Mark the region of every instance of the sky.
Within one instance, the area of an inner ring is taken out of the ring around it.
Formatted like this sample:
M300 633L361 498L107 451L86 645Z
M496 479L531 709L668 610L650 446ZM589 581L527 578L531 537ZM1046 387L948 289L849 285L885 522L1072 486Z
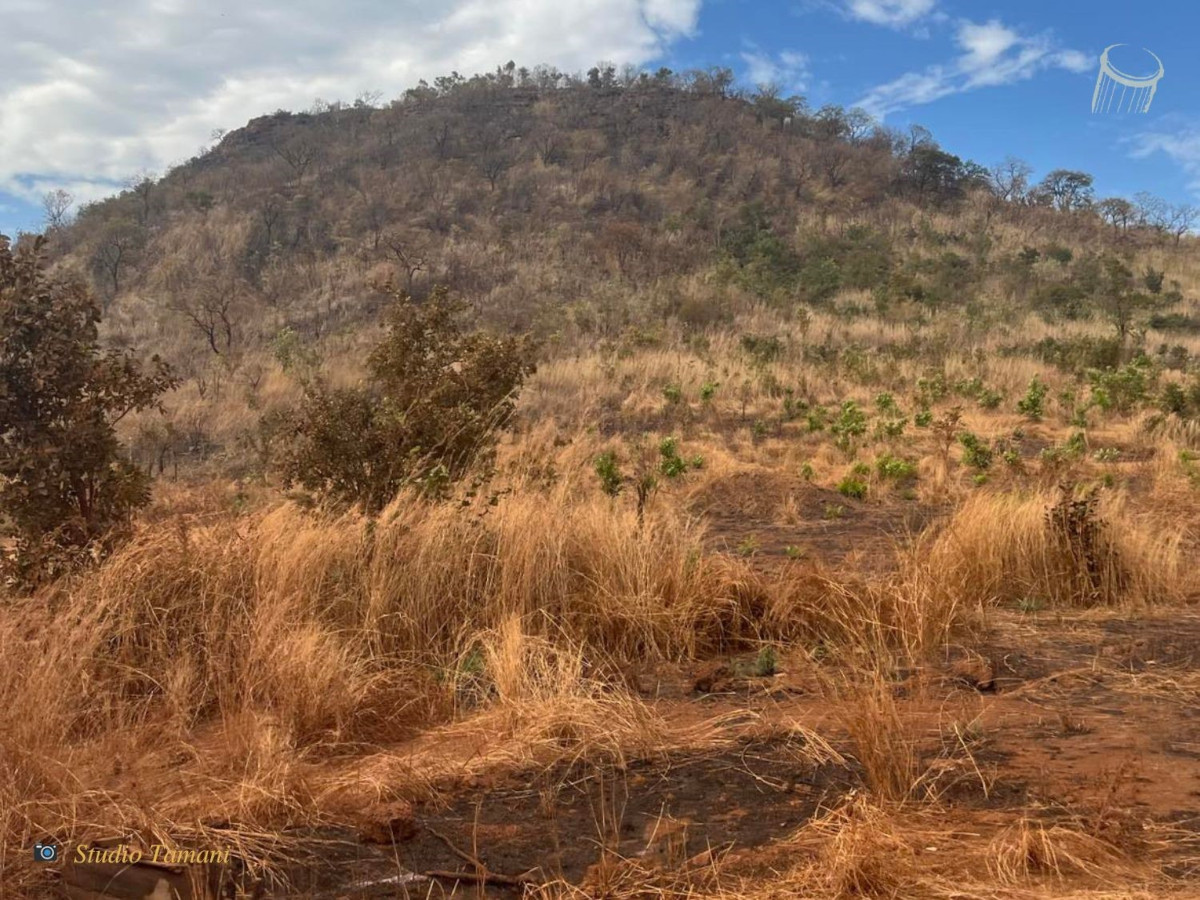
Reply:
M747 89L767 81L808 98L810 105L862 106L889 126L926 125L946 150L989 166L1012 154L1030 162L1038 177L1059 166L1091 172L1100 197L1149 191L1175 203L1200 202L1200 4L1192 0L1004 0L442 0L6 0L0 0L5 52L0 58L0 234L42 227L41 195L62 187L83 203L113 194L129 179L181 163L211 144L214 130L238 128L257 115L381 91L385 102L423 78L488 71L509 60L530 67L542 62L577 73L600 61L656 68L730 67ZM1115 43L1114 60L1130 75L1152 74L1155 53L1165 70L1148 113L1091 112L1101 52Z

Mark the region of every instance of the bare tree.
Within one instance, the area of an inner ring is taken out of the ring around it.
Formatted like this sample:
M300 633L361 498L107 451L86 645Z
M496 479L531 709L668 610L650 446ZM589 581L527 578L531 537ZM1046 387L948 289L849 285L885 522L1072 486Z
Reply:
M1165 233L1169 223L1169 207L1165 201L1147 192L1139 192L1134 197L1138 224L1155 229L1161 233Z
M383 238L384 245L406 274L406 291L411 294L417 273L426 269L430 250L428 236L410 229L392 231Z
M155 175L147 170L126 181L126 187L138 200L138 224L143 227L147 226L152 208L152 199L157 186Z
M316 146L307 140L297 139L284 144L272 142L271 148L290 168L297 184L301 183L306 173L316 160L318 153Z
M1011 155L990 169L988 175L991 188L996 197L1002 201L1018 203L1024 200L1029 187L1029 178L1033 171L1032 167L1024 161Z
M48 229L58 229L70 224L71 219L70 210L74 203L74 197L66 190L60 188L43 195L42 200L45 222Z
M1189 204L1168 206L1166 221L1166 230L1174 236L1176 247L1180 244L1183 236L1189 232L1200 218L1200 208Z
M511 158L499 149L485 155L480 161L479 167L481 172L488 181L490 190L494 191L499 177L511 166Z
M122 277L134 260L138 251L144 243L144 233L134 222L124 219L119 219L110 223L101 235L93 252L92 263L97 274L102 278L109 290L109 299L116 297L121 291Z

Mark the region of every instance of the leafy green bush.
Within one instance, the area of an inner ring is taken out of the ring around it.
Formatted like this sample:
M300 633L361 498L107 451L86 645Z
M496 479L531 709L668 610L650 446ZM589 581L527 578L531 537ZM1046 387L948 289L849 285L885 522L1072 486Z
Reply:
M880 476L886 479L901 481L916 477L917 467L915 463L909 460L886 454L876 459L876 469Z
M480 333L464 333L458 321L466 306L440 286L420 305L393 288L394 305L389 315L387 337L368 355L369 382L365 387L333 389L315 380L306 387L304 400L289 418L290 441L280 462L285 483L298 484L340 504L360 504L370 512L379 511L404 485L417 485L436 495L448 484L461 478L479 458L491 452L499 431L509 422L521 384L534 369L531 346L526 339L493 337Z
M1092 368L1115 368L1121 364L1122 350L1120 341L1115 338L1101 338L1083 337L1059 339L1048 336L1031 347L1033 356L1054 366L1062 371L1073 373ZM1012 348L1009 352L1024 352L1025 348Z
M1040 420L1044 414L1044 402L1048 389L1036 374L1030 382L1025 396L1018 401L1017 410L1032 421Z
M932 371L918 378L917 383L918 400L921 407L926 408L943 399L949 394L949 388L944 371Z
M778 669L778 658L775 649L769 645L763 647L759 652L755 660L753 672L757 677L767 677L774 676Z
M149 499L149 477L134 466L116 437L115 425L130 412L157 407L160 395L178 383L168 366L155 355L146 368L128 351L101 349L98 333L100 310L91 292L77 279L49 275L45 267L42 239L24 243L14 252L0 235L0 507L15 531L16 544L2 561L11 581L28 584L56 574L59 569L85 557L77 551L108 535Z
M660 443L658 448L660 457L659 470L662 475L669 478L674 478L686 473L689 467L688 463L679 455L677 438L671 437L665 437Z
M858 439L867 431L867 417L855 401L847 401L842 404L839 414L830 427L831 432L835 435L835 443L843 452L850 454L856 445Z
M598 456L594 462L594 469L600 481L602 492L611 497L617 497L621 490L624 478L620 470L616 454L612 451L606 451Z
M1092 386L1092 403L1107 412L1113 410L1125 414L1131 412L1137 404L1144 402L1147 398L1153 382L1158 376L1150 360L1143 356L1118 369L1088 372L1088 376Z
M988 469L991 465L993 457L993 451L989 444L972 432L966 431L959 434L959 442L963 449L963 455L962 460L965 465L982 470Z
M837 488L838 492L845 496L856 499L864 499L868 490L868 484L852 475L847 475L838 483Z
M999 392L986 388L978 395L978 403L981 408L990 410L997 409L1001 404L1003 397Z

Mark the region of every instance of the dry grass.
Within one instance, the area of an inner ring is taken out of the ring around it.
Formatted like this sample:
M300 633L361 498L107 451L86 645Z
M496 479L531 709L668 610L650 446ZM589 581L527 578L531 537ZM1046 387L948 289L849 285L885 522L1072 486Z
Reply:
M1045 825L1022 817L1018 822L1006 827L994 838L988 858L988 869L997 880L1006 883L1020 883L1033 878L1050 877L1061 879L1074 875L1085 875L1097 878L1144 877L1147 873L1146 867L1133 864L1118 847L1102 839L1064 825Z
M1065 509L1062 493L1046 491L1029 494L978 493L964 502L930 550L930 560L944 586L967 602L982 604L1031 602L1064 606L1168 604L1182 602L1194 589L1194 573L1186 566L1184 544L1186 524L1150 520L1130 513L1121 495L1105 495L1092 512L1056 517L1055 511Z

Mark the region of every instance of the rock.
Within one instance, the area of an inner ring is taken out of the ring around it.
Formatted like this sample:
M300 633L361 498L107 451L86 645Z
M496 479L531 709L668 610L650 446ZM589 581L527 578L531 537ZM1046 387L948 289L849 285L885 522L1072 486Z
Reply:
M365 810L359 828L360 839L365 842L386 845L407 842L416 836L418 829L412 805L405 801L400 800L377 804Z

